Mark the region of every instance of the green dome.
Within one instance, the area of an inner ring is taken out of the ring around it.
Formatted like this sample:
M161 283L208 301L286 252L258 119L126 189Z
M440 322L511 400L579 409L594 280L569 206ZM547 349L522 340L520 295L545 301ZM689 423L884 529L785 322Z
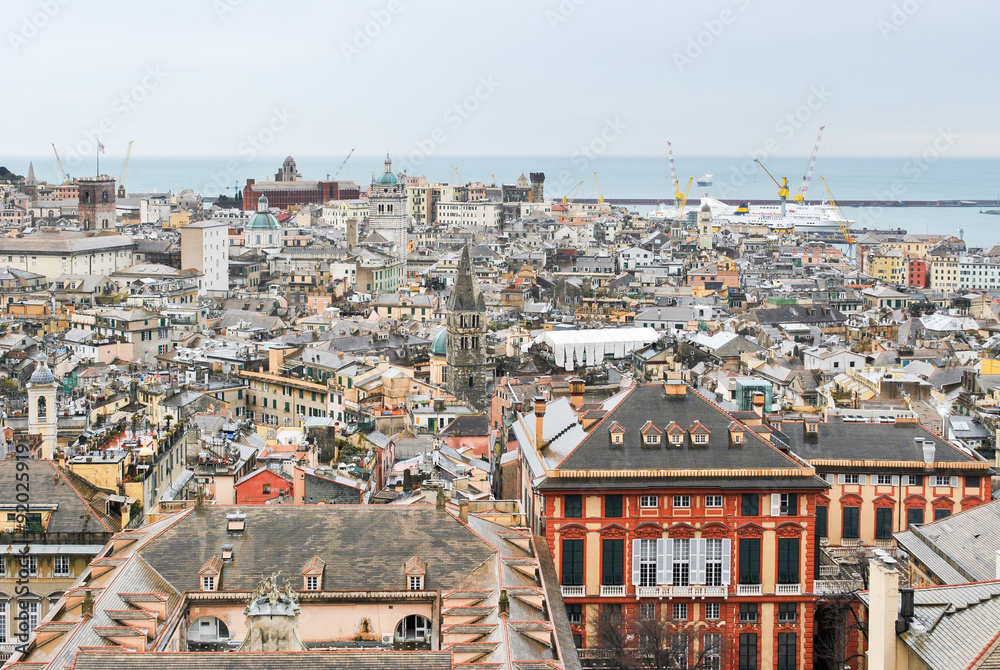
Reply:
M250 220L246 228L248 230L279 230L280 226L276 218L270 212L264 211L265 212L258 211Z
M441 328L435 336L433 337L431 345L430 352L433 355L445 356L447 351L447 328Z
M396 175L391 172L384 172L379 178L377 183L381 185L394 185L398 183Z

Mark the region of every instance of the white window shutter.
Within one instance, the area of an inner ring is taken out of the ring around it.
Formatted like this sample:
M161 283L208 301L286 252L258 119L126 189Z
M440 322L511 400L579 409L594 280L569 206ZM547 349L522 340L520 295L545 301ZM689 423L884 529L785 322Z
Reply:
M843 486L846 482L846 475L842 474L838 474L837 477L837 483Z
M781 494L777 493L771 493L771 507L770 516L780 516L781 498Z
M892 475L891 478L891 485L895 487L895 486L899 486L900 482L900 476L898 475Z
M660 538L656 540L657 546L657 584L672 585L673 539Z
M640 567L641 559L641 539L634 539L632 543L632 585L640 585L641 573Z
M866 485L867 483L868 476L863 474L862 474L858 476L858 483L861 485Z
M732 539L723 539L722 554L722 585L729 585L731 582L731 561L732 563L731 549Z
M690 569L690 584L705 584L706 580L706 561L707 543L706 539L691 539Z
M959 485L959 480L958 476L952 476L950 479L951 484L950 482L951 487L958 487Z

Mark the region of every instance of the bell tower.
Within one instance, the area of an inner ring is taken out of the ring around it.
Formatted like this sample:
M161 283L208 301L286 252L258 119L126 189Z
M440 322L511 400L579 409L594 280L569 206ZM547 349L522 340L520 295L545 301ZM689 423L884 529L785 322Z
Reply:
M447 365L447 388L456 398L467 402L476 410L483 411L487 404L486 355L486 318L485 299L475 284L469 250L467 245L463 250L455 284L448 300L446 361Z
M31 375L27 388L28 394L28 423L29 433L39 435L41 439L41 458L54 461L57 444L57 386L55 378L43 360Z

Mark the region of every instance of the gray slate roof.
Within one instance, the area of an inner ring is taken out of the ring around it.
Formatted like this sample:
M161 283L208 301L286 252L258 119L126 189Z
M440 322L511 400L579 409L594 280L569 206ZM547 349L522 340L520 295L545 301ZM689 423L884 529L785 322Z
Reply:
M298 575L305 562L317 555L327 563L323 586L324 590L404 590L403 564L415 554L427 563L426 589L449 589L495 553L492 549L454 517L431 506L414 506L403 509L385 506L328 505L320 509L315 507L264 506L240 508L246 515L246 531L241 535L228 535L226 516L237 508L222 506L198 509L153 540L140 553L171 584L183 591L199 589L198 570L214 555L221 555L222 544L234 545L234 560L223 568L220 589L227 591L249 591L255 588L262 574L280 571L284 575ZM407 537L405 544L396 540Z
M806 439L802 422L784 421L781 432L775 432L775 437L785 443L798 455L806 460L819 459L854 459L908 461L923 462L922 446L916 443L915 438L934 441L935 445L935 462L971 462L977 460L928 430L918 423L846 423L835 417L832 421L818 424L818 439Z
M107 533L117 529L107 524L103 515L98 515L77 492L51 461L29 460L27 471L30 485L31 505L40 508L50 504L59 506L52 514L46 532L76 532ZM17 465L13 460L0 460L0 501L10 505L15 505Z
M901 547L930 568L945 583L956 583L986 581L996 579L996 552L1000 547L1000 501L994 501L909 530L894 535Z
M670 398L664 395L663 384L653 383L634 387L586 436L565 460L558 466L559 470L607 469L619 470L640 469L759 469L763 468L804 469L803 465L747 429L743 432L745 443L738 447L729 446L729 427L734 418L690 388L682 397ZM672 421L688 431L696 420L710 431L709 446L697 447L687 444L681 448L674 447L646 448L640 443L640 431L648 420L662 431ZM614 422L625 430L624 445L620 448L610 448L609 428ZM813 477L788 477L792 481L800 479L799 486L825 489L826 484Z

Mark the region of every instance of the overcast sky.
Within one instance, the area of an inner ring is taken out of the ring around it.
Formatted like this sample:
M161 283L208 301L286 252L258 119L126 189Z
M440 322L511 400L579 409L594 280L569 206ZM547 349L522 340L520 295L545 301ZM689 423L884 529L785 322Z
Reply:
M120 155L131 138L148 155L240 155L252 151L276 155L343 155L353 146L363 155L421 150L452 155L566 155L588 146L611 155L664 155L668 139L676 152L691 155L741 155L761 149L772 155L808 155L819 126L825 124L824 155L910 155L950 134L949 156L1000 155L1000 134L997 130L1000 5L996 0L961 2L938 0L729 0L696 2L573 0L371 0L318 2L302 0L5 0L0 22L5 80L0 129L0 153L16 156L49 155L51 141L69 153L99 134L109 153Z

